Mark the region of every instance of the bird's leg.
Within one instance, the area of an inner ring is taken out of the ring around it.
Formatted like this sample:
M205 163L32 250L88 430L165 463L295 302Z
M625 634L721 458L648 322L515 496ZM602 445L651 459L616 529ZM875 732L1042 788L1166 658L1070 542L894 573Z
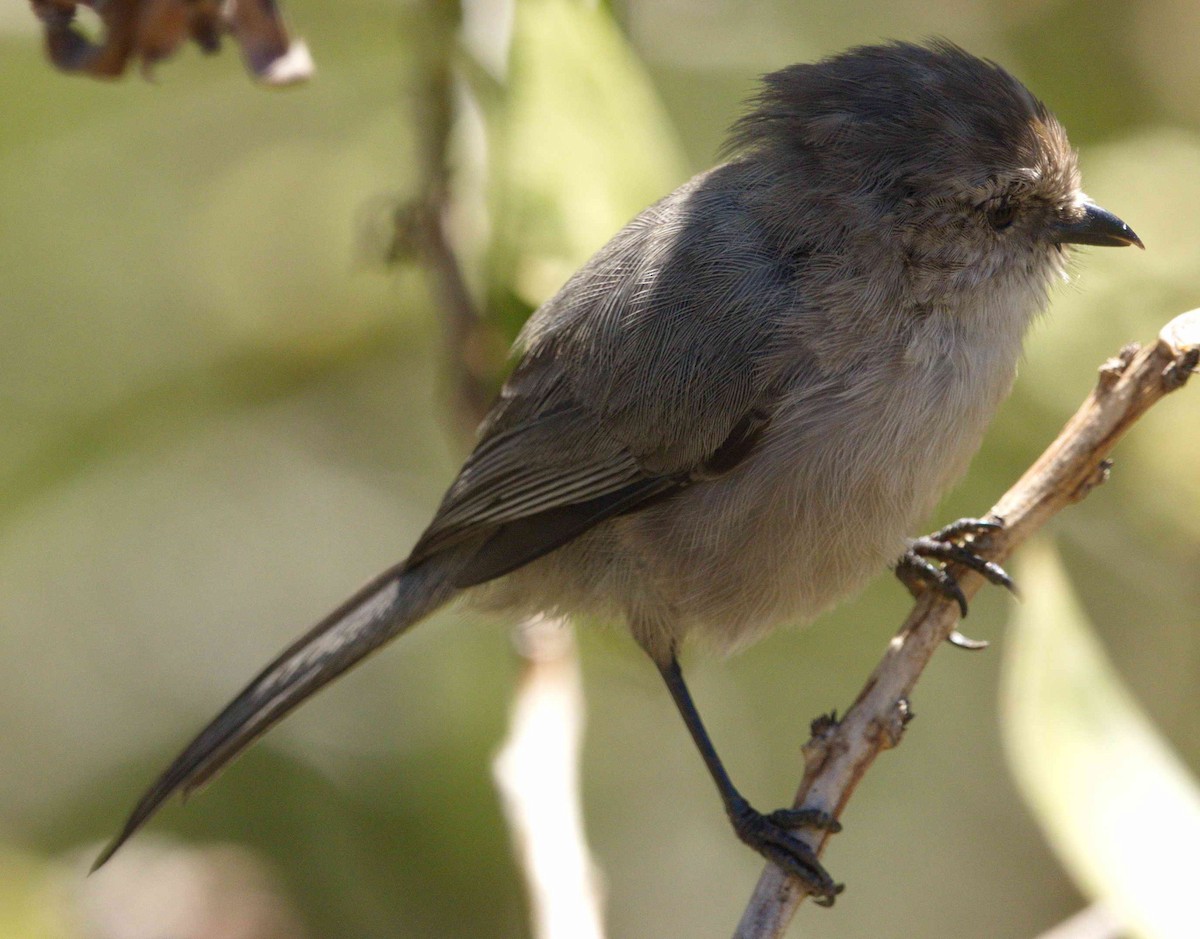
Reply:
M963 518L929 535L914 539L895 567L896 576L916 598L927 589L933 589L957 603L964 618L968 612L967 601L949 564L956 563L978 572L990 582L1016 592L1015 583L1000 566L981 557L970 549L975 538L1003 527L1002 522L969 518ZM955 629L947 639L960 648L975 650L987 648L987 641L971 640Z
M736 834L745 843L805 885L821 905L830 906L844 887L832 880L811 848L790 833L795 828L813 828L834 832L841 831L840 823L826 812L812 809L781 809L765 815L753 809L732 783L708 735L688 689L676 658L673 654L668 662L659 668L670 693L716 785Z

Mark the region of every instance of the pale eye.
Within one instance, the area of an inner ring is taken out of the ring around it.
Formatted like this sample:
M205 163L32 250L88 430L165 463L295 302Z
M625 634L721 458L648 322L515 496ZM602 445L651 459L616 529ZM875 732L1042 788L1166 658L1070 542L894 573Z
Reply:
M1007 199L1000 199L990 204L986 209L986 214L989 224L997 231L1004 230L1013 223L1016 214L1015 209L1011 201Z

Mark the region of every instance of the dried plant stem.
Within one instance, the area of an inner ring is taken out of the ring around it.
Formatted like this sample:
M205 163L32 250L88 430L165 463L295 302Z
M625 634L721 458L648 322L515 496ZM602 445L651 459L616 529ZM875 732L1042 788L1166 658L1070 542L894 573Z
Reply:
M1141 415L1166 394L1182 386L1200 358L1200 313L1199 309L1176 318L1163 329L1157 342L1145 350L1129 345L1101 367L1098 385L1052 444L993 508L987 517L1004 522L1001 530L976 540L972 548L985 558L1001 563L1063 507L1079 500L1107 477L1110 450ZM805 749L805 770L794 805L821 809L839 815L878 753L899 743L908 715L908 697L930 658L956 627L959 616L956 604L931 593L919 599L851 708L840 721L820 720L814 723L813 737ZM770 865L766 866L734 935L736 939L765 939L782 936L806 893L804 886ZM968 599L984 584L980 576L970 571L955 571ZM829 834L809 831L802 836L820 853Z
M429 41L420 69L413 100L416 109L417 161L422 178L420 198L397 209L393 252L400 257L412 251L424 263L442 319L444 351L454 413L464 431L472 432L489 407L495 392L491 381L503 362L487 362L484 322L485 314L473 297L448 228L455 208L451 146L456 116L455 91L461 10L458 4L432 0L428 5Z
M505 814L530 897L532 935L537 939L603 939L602 893L597 872L587 847L580 799L579 760L584 721L584 697L573 633L563 620L540 616L521 625L517 635L524 668L511 709L507 736L493 763L493 776L502 797Z
M509 729L492 767L528 897L534 939L603 939L602 894L584 832L579 777L580 744L584 725L584 702L576 648L568 623L542 617L518 625L515 636L523 668L510 711ZM394 217L393 256L416 256L423 261L442 315L444 351L454 412L463 431L474 430L494 397L493 380L503 362L490 360L486 314L474 300L448 228L456 206L450 149L455 119L456 63L464 5L432 0L426 6L434 39L418 78L417 142L422 181L420 198L398 209Z

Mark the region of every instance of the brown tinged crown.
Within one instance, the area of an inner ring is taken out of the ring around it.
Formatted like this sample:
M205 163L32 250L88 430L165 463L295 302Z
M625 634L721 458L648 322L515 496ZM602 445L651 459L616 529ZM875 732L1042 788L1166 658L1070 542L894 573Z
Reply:
M1058 119L1023 84L998 64L979 58L940 38L923 44L899 42L856 48L813 64L797 64L766 75L748 113L734 124L725 151L790 177L809 203L866 209L876 222L897 206L908 206L906 216L911 226L933 225L942 205L955 203L982 211L996 230L1005 229L1018 214L1027 217L1022 229L1044 244L1141 245L1140 239L1119 218L1091 204L1081 192L1076 156ZM802 200L781 208L785 214Z
M925 44L898 42L856 48L813 64L797 64L766 75L749 112L734 124L725 150L730 153L765 153L806 164L823 175L886 166L894 180L932 192L942 180L954 179L972 186L984 186L995 169L1031 167L1052 178L1064 192L1078 187L1075 156L1057 119L1024 85L998 64L976 57L947 40L933 40ZM976 178L962 179L962 173L973 171Z

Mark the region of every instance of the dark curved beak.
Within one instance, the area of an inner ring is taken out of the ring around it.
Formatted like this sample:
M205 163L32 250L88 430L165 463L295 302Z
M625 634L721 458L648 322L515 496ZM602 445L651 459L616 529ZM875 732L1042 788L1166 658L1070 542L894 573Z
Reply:
M1061 219L1051 225L1051 236L1055 243L1106 246L1121 246L1134 245L1144 249L1143 243L1127 224L1110 212L1092 203L1084 203L1081 217L1073 219Z

